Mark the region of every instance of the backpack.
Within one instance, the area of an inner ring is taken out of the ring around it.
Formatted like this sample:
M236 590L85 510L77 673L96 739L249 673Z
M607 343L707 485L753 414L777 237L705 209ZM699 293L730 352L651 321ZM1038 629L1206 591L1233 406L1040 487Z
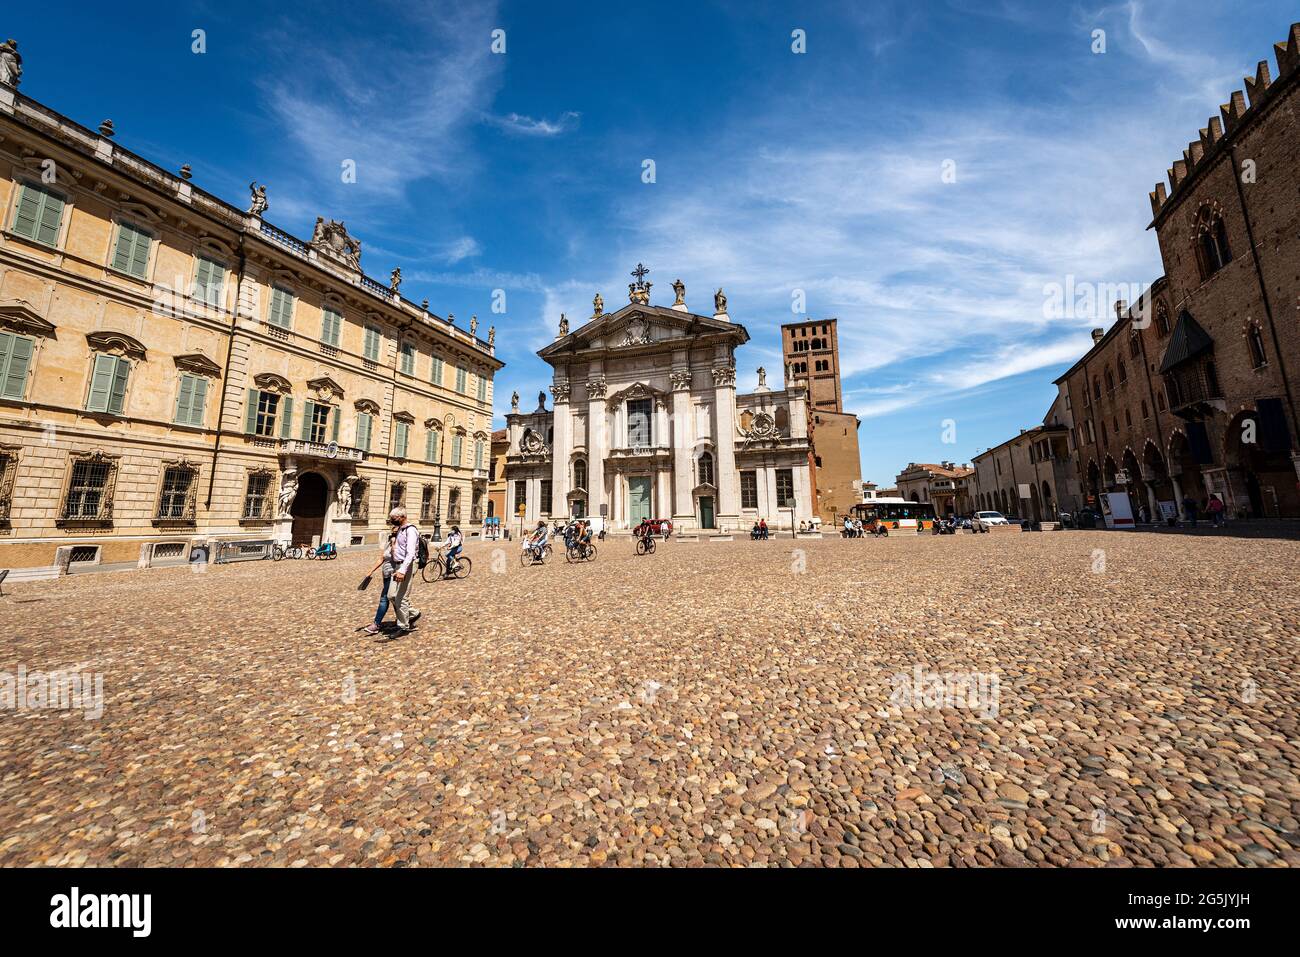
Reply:
M417 528L417 551L416 564L418 568L424 569L428 563L430 558L429 547L427 540L419 534Z

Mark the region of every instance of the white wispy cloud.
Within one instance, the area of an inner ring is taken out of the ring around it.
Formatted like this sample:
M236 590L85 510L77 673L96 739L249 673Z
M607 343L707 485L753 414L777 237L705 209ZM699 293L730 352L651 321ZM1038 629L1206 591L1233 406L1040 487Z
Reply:
M509 132L529 136L554 136L576 129L579 124L581 114L573 111L562 112L555 120L532 117L513 112L505 115L485 115L484 119L487 123Z
M304 36L299 42L310 48L311 69L276 71L265 85L269 105L283 133L303 150L318 182L343 183L343 163L355 163L355 183L348 184L354 196L386 200L400 195L414 182L424 177L460 173L467 156L457 146L461 131L480 117L489 103L503 65L484 39L496 17L494 3L467 5L426 1L403 10L412 28L421 34L396 47L383 38L359 36L345 47L331 47ZM281 43L292 44L294 33L286 31ZM292 59L296 50L286 47L284 57Z
M441 258L450 265L454 265L465 259L477 256L482 252L481 246L474 237L464 236L452 241L444 246L441 253Z

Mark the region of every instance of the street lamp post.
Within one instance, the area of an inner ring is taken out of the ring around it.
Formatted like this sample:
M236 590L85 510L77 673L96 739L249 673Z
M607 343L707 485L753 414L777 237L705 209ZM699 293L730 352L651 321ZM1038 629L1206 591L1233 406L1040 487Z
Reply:
M438 469L438 479L435 497L434 520L434 536L435 540L441 541L442 537L440 533L442 476L445 456L445 428L439 430Z

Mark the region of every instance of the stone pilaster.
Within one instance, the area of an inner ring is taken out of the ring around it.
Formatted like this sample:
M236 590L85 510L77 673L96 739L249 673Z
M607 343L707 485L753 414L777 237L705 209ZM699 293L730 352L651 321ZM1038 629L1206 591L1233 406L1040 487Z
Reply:
M570 385L567 378L561 379L558 375L551 389L553 400L553 411L552 418L553 438L551 451L552 459L552 489L553 503L551 509L551 515L569 515L568 495L571 475L570 460L573 448L572 417L570 402Z
M671 444L673 460L673 520L675 524L693 522L694 513L691 492L693 486L690 454L692 429L691 416L691 374L688 368L677 368L671 373L672 391L672 427Z
M610 504L606 488L605 463L609 448L606 430L606 407L607 386L602 367L594 363L585 385L588 404L588 450L589 514L599 517L601 506ZM613 510L609 509L609 520L614 520Z
M736 410L735 369L729 353L716 359L712 371L714 382L715 410L717 430L715 440L717 455L717 473L715 477L719 497L718 516L720 526L733 530L738 527L739 507L736 477L735 443L736 429Z

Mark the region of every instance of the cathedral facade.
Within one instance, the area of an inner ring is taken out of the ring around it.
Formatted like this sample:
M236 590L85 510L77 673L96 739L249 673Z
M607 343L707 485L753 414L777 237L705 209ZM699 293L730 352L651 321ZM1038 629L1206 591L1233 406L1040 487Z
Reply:
M695 314L686 306L684 284L675 282L676 301L669 307L650 305L644 267L637 266L626 306L607 314L598 294L590 320L571 332L563 316L556 339L538 353L553 369L553 409L546 409L544 392L534 412L520 412L517 395L507 416L509 446L506 459L508 513L526 527L540 520L600 515L614 529L634 527L643 519L671 519L676 529L735 531L763 518L772 529L793 527L812 518L806 388L800 384L778 391L768 388L762 369L754 392L737 393L735 350L750 339L746 330L726 313L726 297L718 289L712 316Z

